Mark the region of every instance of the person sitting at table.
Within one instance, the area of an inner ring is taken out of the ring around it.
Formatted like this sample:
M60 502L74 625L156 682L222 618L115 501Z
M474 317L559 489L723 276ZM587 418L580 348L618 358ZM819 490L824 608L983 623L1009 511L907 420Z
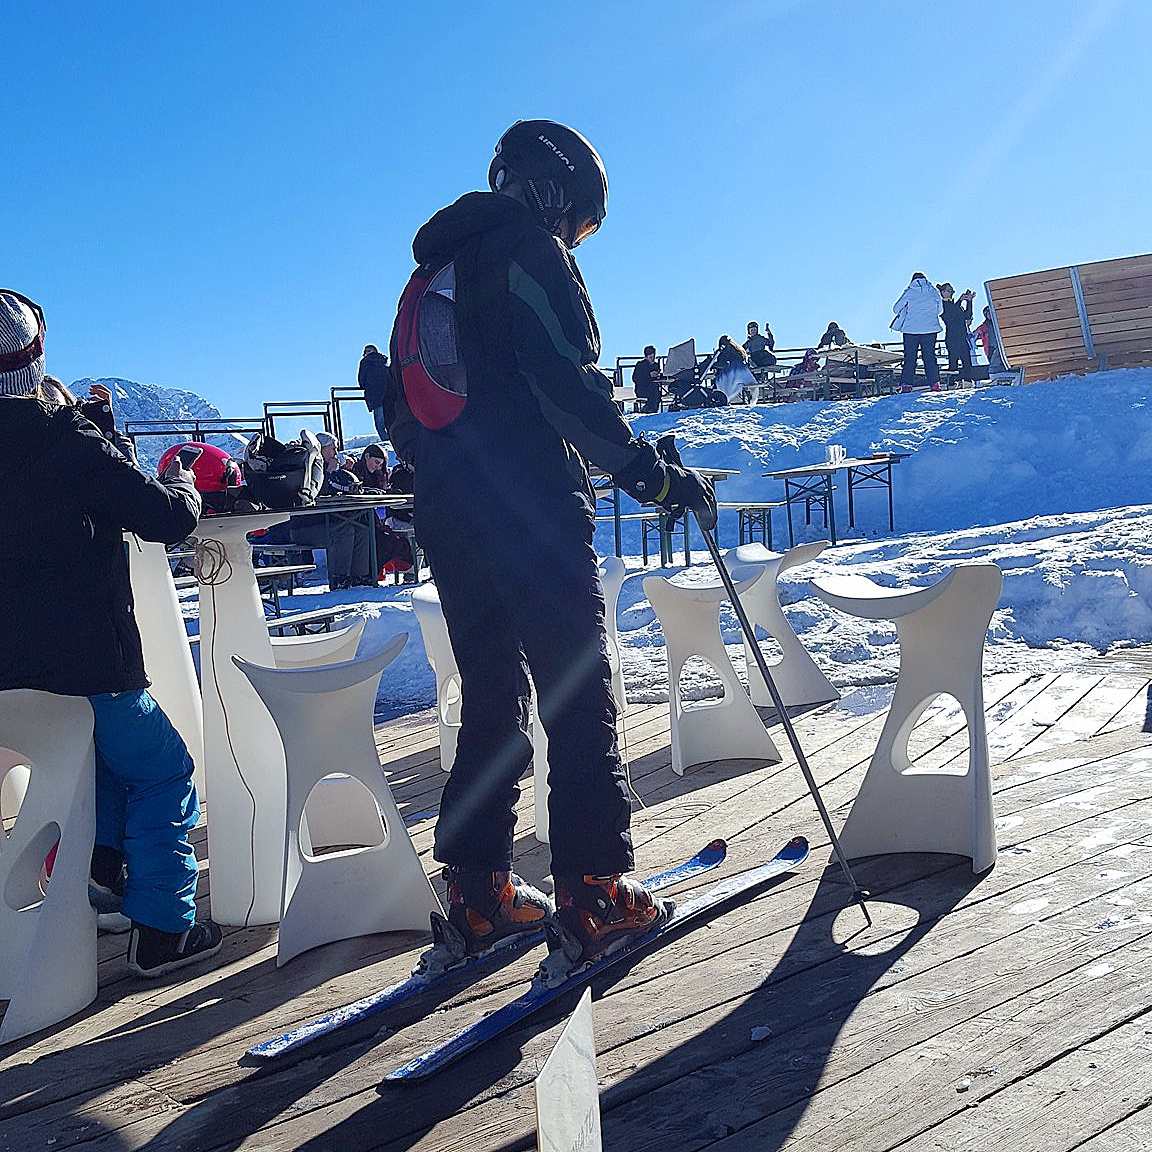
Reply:
M774 355L774 339L769 328L766 335L760 333L757 322L753 321L747 323L747 338L742 346L752 367L765 368L775 366L777 361Z
M388 492L388 482L387 451L382 444L374 443L366 446L354 463L351 470L364 489Z
M292 543L303 547L325 550L329 588L334 591L357 587L374 587L379 583L376 575L370 572L371 532L375 531L370 509L361 514L350 512L292 518L290 532ZM335 436L326 431L316 433L325 467L325 480L320 492L321 497L349 495L362 489L361 483L353 471L345 467Z
M640 411L644 413L655 413L660 411L661 399L661 371L658 364L655 346L649 345L644 348L644 358L633 367L632 380L637 401L643 401Z
M136 621L123 532L163 544L176 544L194 531L202 506L191 473L176 456L157 480L147 476L115 446L118 441L108 392L71 405L53 385L43 391L45 322L41 308L24 295L0 290L0 457L6 465L0 505L0 691L27 689L88 698L94 716L96 837L91 861L90 900L101 914L120 914L131 923L126 966L135 975L155 978L218 953L223 933L211 920L196 921L197 861L189 837L200 816L192 760L182 739L150 693L140 634ZM86 405L105 407L107 435L84 415Z
M795 379L817 371L819 367L819 354L815 349L809 348L805 352L800 362L793 366L789 373L789 386L799 386L804 382L800 379Z
M835 322L830 322L817 344L818 349L847 346L851 342L845 331Z

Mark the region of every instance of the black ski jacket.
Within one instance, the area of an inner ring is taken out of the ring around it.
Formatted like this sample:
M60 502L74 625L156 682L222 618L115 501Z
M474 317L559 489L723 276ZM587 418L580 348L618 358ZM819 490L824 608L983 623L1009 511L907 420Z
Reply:
M945 328L945 342L948 347L958 346L963 347L967 344L969 323L971 323L973 309L971 297L962 302L954 299L942 303L942 317Z
M129 577L124 529L150 541L176 543L191 534L200 512L200 498L191 483L151 480L106 440L75 408L57 408L34 399L4 397L0 399L0 690L30 688L73 696L143 689L148 686Z
M401 459L414 463L418 531L437 524L479 522L503 530L494 546L520 546L567 508L589 518L594 507L585 460L597 465L640 500L653 500L665 487L665 468L651 445L636 439L612 400L612 382L595 366L601 349L598 329L581 274L567 249L538 223L528 208L510 197L479 192L468 194L435 215L416 235L412 251L418 264L437 266L455 260L457 337L469 381L464 413L444 431L431 431L418 424L405 403L397 371L384 409L393 445ZM394 334L391 356L394 366L399 358Z
M382 405L384 396L390 379L390 371L387 357L382 352L366 352L360 360L357 376L358 386L363 390L365 403L369 410L374 410Z

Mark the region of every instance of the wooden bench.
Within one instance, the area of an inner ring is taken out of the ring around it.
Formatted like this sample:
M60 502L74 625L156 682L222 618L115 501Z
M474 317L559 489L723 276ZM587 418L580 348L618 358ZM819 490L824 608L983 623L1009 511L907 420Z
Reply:
M654 532L659 540L660 529L662 516L660 512L654 511L622 514L617 518L622 523L627 521L640 522L642 533L642 556L644 564L648 563L649 552L648 547L649 533ZM615 524L617 517L609 516L596 516L596 523Z
M266 620L266 625L270 634L283 634L288 629L292 629L299 636L331 631L332 623L343 614L348 612L347 606L342 605L334 607L317 609L274 617ZM189 644L194 647L200 643L199 634L187 637Z

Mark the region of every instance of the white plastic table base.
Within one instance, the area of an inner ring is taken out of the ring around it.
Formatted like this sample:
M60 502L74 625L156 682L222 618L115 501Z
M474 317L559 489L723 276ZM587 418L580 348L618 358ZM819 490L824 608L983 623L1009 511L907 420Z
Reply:
M289 519L289 512L240 517L203 518L196 529L198 553L206 543L214 555L198 557L210 576L200 583L201 673L208 810L208 844L212 881L210 898L212 918L222 925L243 926L277 923L280 913L285 817L285 755L275 723L252 686L233 661L233 656L267 668L275 664L247 534Z
M286 753L287 794L277 966L302 952L328 942L378 932L427 929L429 913L442 910L415 851L384 776L375 744L373 724L374 705L379 676L408 640L400 634L377 656L315 668L279 669L236 661L237 667L252 683L278 728ZM338 765L341 775L357 784L340 792L347 799L341 842L354 846L318 856L311 851L304 825L306 805ZM373 813L371 836L352 830L367 809Z
M17 763L30 769L27 786L12 833L6 835L0 825L0 998L10 1001L0 1026L0 1044L53 1025L86 1007L97 994L97 917L88 900L88 879L95 832L95 761L92 708L86 699L26 690L0 691L0 766L0 777L9 774ZM44 887L44 859L59 841L51 877Z
M900 641L900 668L892 704L869 767L840 837L845 853L851 858L898 852L949 852L971 858L973 873L983 873L995 863L996 845L989 751L983 703L982 664L985 636L1002 589L1002 574L993 563L954 567L937 583L924 588L884 588L861 576L829 577L812 582L817 593L833 607L863 619L894 619ZM969 763L963 775L947 770L918 771L910 759L909 742L914 726L930 703L939 695L953 696L963 710L969 733Z
M730 661L719 627L719 607L727 597L723 586L680 586L655 575L644 579L644 591L662 626L666 643L673 770L680 775L701 764L730 760L750 760L775 764L782 758ZM717 673L723 688L722 700L694 703L686 699L681 688L681 672L692 657L700 657ZM749 585L746 581L737 583L737 590L742 596Z
M151 684L150 692L185 742L195 766L194 780L201 800L205 799L203 712L201 694L167 554L162 544L140 540L132 534L125 534L137 626L140 632L146 671Z

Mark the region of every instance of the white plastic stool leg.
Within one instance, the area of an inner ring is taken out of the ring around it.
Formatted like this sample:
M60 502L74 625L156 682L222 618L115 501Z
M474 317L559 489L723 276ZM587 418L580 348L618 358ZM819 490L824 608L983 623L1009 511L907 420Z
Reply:
M276 666L282 668L315 667L328 663L346 662L355 658L366 621L360 618L346 627L320 634L299 636L270 637Z
M93 713L86 699L25 690L0 692L0 748L4 749L3 763L23 762L30 770L29 784L16 822L9 836L0 827L0 999L10 1000L0 1027L0 1044L57 1023L87 1006L97 994L96 914L88 902L88 879L95 832ZM45 858L59 841L51 878L42 892L41 879Z
M614 556L600 560L600 573L605 601L605 627L608 643L609 660L612 671L613 691L619 713L623 716L627 708L627 701L618 632L617 614L620 595L627 576L626 566L621 558Z
M672 766L679 775L694 766L715 761L748 759L774 763L782 759L730 661L719 628L719 608L727 596L721 586L688 587L676 585L661 577L645 577L643 590L660 621L665 636L668 668ZM691 703L684 699L680 685L681 672L689 660L698 655L715 670L723 685L723 697L719 702ZM744 583L736 587L741 594L748 586Z
M454 761L460 722L461 691L460 678L438 594L434 584L428 583L415 590L412 596L412 607L420 628L426 655L435 677L439 733L440 759L442 771L449 772Z
M136 620L141 636L146 671L151 683L150 692L185 742L195 767L194 780L200 800L206 800L204 757L203 708L201 694L167 554L162 544L140 540L128 533L126 539Z
M799 707L823 703L838 699L840 695L817 665L795 633L779 603L778 579L786 570L813 561L827 546L827 542L821 541L797 546L782 555L771 552L760 544L744 545L730 551L726 558L734 578L749 581L748 592L741 598L752 624L760 627L775 640L781 651L781 660L770 669L786 706ZM753 704L767 707L774 703L744 638L749 689Z
M378 656L320 667L287 670L261 667L233 658L262 698L280 733L286 754L287 818L277 965L282 965L297 954L329 942L377 932L426 929L430 912L442 910L422 867L386 781L375 746L373 715L378 680L385 666L397 656L408 637L400 635ZM376 806L374 844L314 856L301 836L308 798L336 770L362 784L357 805L368 808L369 795Z
M1002 576L995 564L980 564L955 567L939 582L926 588L888 589L862 577L830 577L813 582L817 593L834 607L861 618L895 620L900 642L900 668L894 697L875 752L840 839L849 858L896 852L941 852L970 857L974 873L986 871L995 862L996 848L989 754L982 691L982 659L986 633L1001 592ZM969 731L969 765L963 776L947 770L917 771L909 757L909 740L916 723L933 698L943 693L955 698L963 710Z

